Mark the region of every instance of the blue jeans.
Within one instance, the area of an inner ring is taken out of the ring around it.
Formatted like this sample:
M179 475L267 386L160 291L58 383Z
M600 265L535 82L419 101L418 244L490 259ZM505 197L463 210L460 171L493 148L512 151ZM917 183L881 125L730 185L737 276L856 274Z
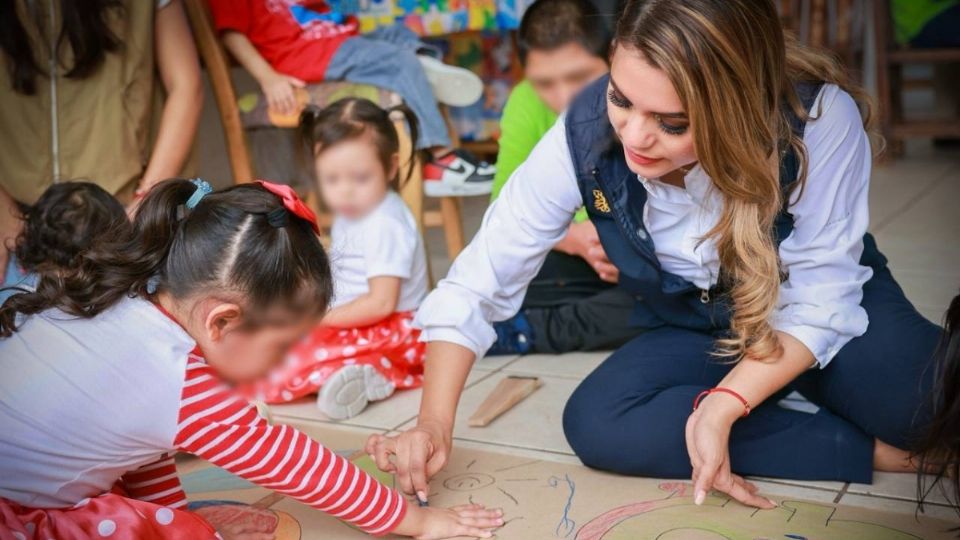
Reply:
M351 38L342 43L327 66L325 80L344 80L357 83L368 84L390 90L400 95L418 119L420 135L416 145L418 149L451 145L447 127L436 102L430 85L415 52L425 47L416 34L401 24L394 24L365 35Z
M887 268L879 268L865 285L862 305L870 316L867 333L848 342L825 369L811 369L733 425L729 447L732 470L739 474L807 480L832 480L871 483L874 438L908 450L910 438L927 424L932 413L933 355L943 330L923 318L911 305ZM685 442L685 426L695 395L714 386L734 367L709 356L715 342L712 335L667 325L641 334L611 356L581 383L568 401L563 418L564 431L571 446L586 465L623 474L659 477L690 478L691 468ZM796 390L821 408L815 415L786 409L776 403L791 390Z

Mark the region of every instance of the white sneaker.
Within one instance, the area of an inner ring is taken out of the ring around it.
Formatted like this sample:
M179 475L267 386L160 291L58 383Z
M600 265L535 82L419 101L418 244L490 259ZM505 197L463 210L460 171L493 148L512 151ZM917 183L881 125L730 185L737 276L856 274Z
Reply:
M427 196L434 197L486 195L491 193L496 170L495 166L478 159L470 153L461 149L456 149L440 157L424 163L423 169L424 191Z
M469 70L461 67L449 65L429 56L417 55L419 60L430 83L436 99L441 103L448 105L461 107L471 105L479 100L483 92L483 84L481 80L476 74Z
M320 410L331 419L342 420L354 417L365 409L369 402L381 400L386 398L393 394L395 388L393 384L371 366L367 365L349 365L342 368L333 374L322 386L318 394L317 405Z

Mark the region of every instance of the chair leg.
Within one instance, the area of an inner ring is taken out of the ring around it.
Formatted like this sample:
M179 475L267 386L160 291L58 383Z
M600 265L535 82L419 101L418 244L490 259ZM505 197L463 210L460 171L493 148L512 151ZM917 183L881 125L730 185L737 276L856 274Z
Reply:
M449 197L440 198L441 213L449 260L453 261L465 247L465 243L459 202L459 198Z

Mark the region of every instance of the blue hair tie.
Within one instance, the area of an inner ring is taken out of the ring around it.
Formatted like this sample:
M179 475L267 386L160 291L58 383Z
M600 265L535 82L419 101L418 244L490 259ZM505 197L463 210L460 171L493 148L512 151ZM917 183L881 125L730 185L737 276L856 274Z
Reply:
M209 183L199 178L195 178L190 180L196 187L196 189L189 199L185 202L185 208L193 210L205 196L213 191L213 189Z

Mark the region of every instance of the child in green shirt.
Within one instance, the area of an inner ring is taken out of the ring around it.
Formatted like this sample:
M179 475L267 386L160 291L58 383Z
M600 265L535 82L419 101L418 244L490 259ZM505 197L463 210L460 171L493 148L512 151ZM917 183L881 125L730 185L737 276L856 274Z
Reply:
M524 353L528 352L559 353L576 350L615 348L638 334L627 322L637 300L616 286L617 271L606 257L594 227L581 209L565 238L554 247L537 277L531 282L521 310L514 318L495 325L499 340L487 354ZM607 56L610 38L602 18L589 0L537 0L525 13L519 29L519 52L526 79L514 88L504 108L492 200L496 200L502 187L581 89L608 71Z

